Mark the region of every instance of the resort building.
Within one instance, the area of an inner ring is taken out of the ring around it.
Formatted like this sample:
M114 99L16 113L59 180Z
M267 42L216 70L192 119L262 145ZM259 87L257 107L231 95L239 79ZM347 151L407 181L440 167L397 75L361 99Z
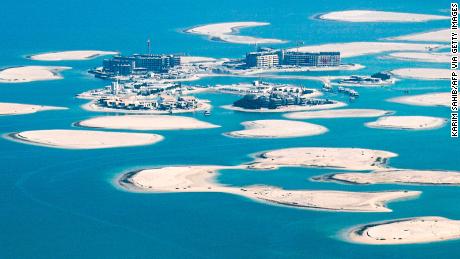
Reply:
M340 52L305 52L295 51L277 50L262 48L257 51L247 53L245 61L246 67L250 68L254 67L261 68L273 67L281 65L292 66L314 66L318 67L331 66L339 66L341 61Z
M251 52L247 53L245 61L246 61L246 66L249 68L255 67L258 68L268 68L277 66L280 64L279 59L279 55L278 51L272 51L262 50L264 51Z
M340 52L322 52L314 53L306 52L288 51L284 52L283 50L283 65L298 66L340 66Z
M110 75L120 75L141 74L149 72L160 73L166 73L173 67L177 66L181 64L180 56L172 55L166 55L162 54L158 55L150 54L136 54L129 56L115 56L109 59L104 59L103 64L103 72Z

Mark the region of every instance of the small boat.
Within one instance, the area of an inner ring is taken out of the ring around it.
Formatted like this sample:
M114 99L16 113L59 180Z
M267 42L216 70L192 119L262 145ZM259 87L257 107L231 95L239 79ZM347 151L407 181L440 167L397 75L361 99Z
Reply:
M211 114L212 113L208 110L207 109L204 113L205 116L210 116Z

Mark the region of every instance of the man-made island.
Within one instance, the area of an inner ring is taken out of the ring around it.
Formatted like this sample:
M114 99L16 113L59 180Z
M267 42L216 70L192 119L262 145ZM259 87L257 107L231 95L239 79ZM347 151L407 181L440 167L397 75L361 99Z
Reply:
M330 110L312 111L301 112L297 112L285 114L284 117L291 119L316 119L337 118L359 118L378 117L388 115L392 113L391 111L380 110L376 109L334 109Z
M348 231L346 238L352 242L375 245L385 245L408 244L435 242L451 240L460 238L460 221L447 219L442 217L417 217L413 218L399 219L381 222L378 222L356 227Z
M372 192L357 192L335 191L317 190L313 191L307 190L286 190L270 186L247 186L243 187L227 186L217 183L215 180L218 170L241 168L239 167L204 166L179 166L177 167L167 167L148 169L125 173L118 179L117 183L122 187L132 191L160 193L195 192L215 192L226 193L243 196L253 200L270 204L299 208L310 209L317 209L347 212L390 212L391 210L386 207L386 203L391 201L416 197L421 194L417 191L394 191Z
M11 133L5 136L8 139L24 143L49 147L67 149L92 149L107 148L149 145L160 141L164 138L158 134L136 133L115 132L99 131L54 129L52 130L39 130L27 131L16 133Z
M314 180L325 181L334 181L355 184L402 184L425 185L460 185L460 172L452 171L426 170L398 169L387 169L385 170L379 170L368 173L341 173L325 175L313 178Z
M379 11L369 10L348 10L346 11L340 11L332 12L320 15L318 18L324 20L328 20L350 22L422 22L436 20L445 20L450 18L447 16L424 14L409 13L395 12Z
M64 110L68 108L64 107L49 106L39 105L26 104L14 103L7 103L3 102L1 103L0 104L0 115L12 115L29 114L42 111L57 110Z
M70 51L52 52L37 54L29 56L29 58L33 60L46 61L56 61L77 60L87 60L95 58L106 55L114 55L118 53L118 52L109 51L89 50L73 50L75 51Z
M254 121L248 121L241 123L245 128L244 130L234 131L226 133L224 134L232 137L249 138L288 138L297 137L312 136L326 133L328 129L320 125L304 122L284 120L258 120Z
M447 121L446 119L442 118L427 116L385 116L387 117L382 117L377 120L373 122L369 122L365 124L367 127L376 128L389 129L412 130L426 130L439 128L444 126Z
M120 116L104 116L96 117L78 122L75 125L84 127L95 128L122 129L133 130L178 130L201 129L217 128L219 126L190 117L180 116L156 115L124 115Z
M236 35L239 31L239 29L246 28L271 25L270 23L264 22L254 22L231 22L210 24L206 25L198 26L185 30L186 33L201 35L207 36L209 39L232 43L243 44L272 44L285 43L286 41L277 39L261 38L246 36Z
M71 69L70 67L56 66L18 66L20 67L15 67L0 69L0 83L23 83L37 81L56 80L64 78L60 75L60 72L66 70Z
M289 148L263 152L255 155L254 161L248 164L249 168L266 170L271 169L275 169L281 167L313 167L339 169L350 170L374 170L384 168L390 158L398 156L392 152L377 150L354 148L337 148L315 147L306 147L304 148Z
M451 106L450 99L451 93L449 92L443 92L439 93L430 93L417 95L396 97L389 99L386 101L411 105L420 106L442 106L449 107Z

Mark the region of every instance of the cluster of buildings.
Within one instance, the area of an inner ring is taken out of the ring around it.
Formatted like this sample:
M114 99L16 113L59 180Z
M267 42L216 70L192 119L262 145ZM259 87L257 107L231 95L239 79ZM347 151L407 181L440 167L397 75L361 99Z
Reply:
M340 80L339 83L344 84L349 84L368 85L372 85L387 84L392 82L392 78L390 74L386 72L380 72L374 74L370 76L361 76L355 75L351 76L348 78Z
M283 106L289 106L296 105L303 106L333 104L333 101L326 99L315 99L299 96L295 96L285 95L277 93L272 93L270 94L264 94L260 95L254 94L249 94L238 100L233 103L234 106L239 107L246 109L276 109Z
M98 106L103 107L115 109L136 110L156 110L161 111L186 110L191 110L196 109L198 105L198 101L195 97L191 96L176 96L165 94L159 94L153 98L141 98L133 96L127 96L123 97L117 96L108 96L99 98L97 101Z
M181 64L181 59L179 55L153 54L135 54L128 56L123 56L119 55L103 60L103 64L102 69L96 70L97 69L89 71L94 74L98 77L107 78L119 75L121 76L125 76L133 74L144 74L148 72L161 73L167 73L172 68Z
M254 83L254 91L244 95L242 98L233 103L234 106L246 109L276 109L283 106L300 105L300 106L311 105L332 104L332 101L319 99L313 99L307 96L315 92L311 89L307 89L298 87L291 87L284 85L277 85L255 81Z
M286 66L310 66L314 67L337 66L341 64L340 52L304 52L288 50L278 50L267 48L259 48L258 51L246 53L245 63L247 68L267 68L285 65Z

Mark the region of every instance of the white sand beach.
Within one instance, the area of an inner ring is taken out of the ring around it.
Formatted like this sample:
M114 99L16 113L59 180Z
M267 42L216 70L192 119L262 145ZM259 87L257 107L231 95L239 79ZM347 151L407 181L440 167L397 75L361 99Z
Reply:
M369 122L365 124L367 127L376 128L386 129L417 130L425 130L434 129L442 127L446 124L447 120L443 118L427 116L385 116L387 117L382 117L377 120L373 122Z
M46 61L55 61L76 60L87 60L106 55L115 55L119 53L117 52L110 51L88 50L77 50L73 51L69 51L51 52L32 55L29 58L33 60Z
M64 110L68 108L64 107L49 106L37 105L27 104L13 103L9 103L3 102L1 103L0 104L0 115L12 115L29 114L42 111L55 110Z
M450 42L451 38L451 33L450 29L441 29L443 30L438 30L434 31L419 33L412 34L399 36L395 37L387 38L387 40L409 41L433 42Z
M392 184L403 184L426 185L460 185L460 172L452 171L426 170L398 169L390 169L388 170L380 170L369 173L341 173L329 175L326 176L327 180L338 181L357 184L383 184L387 183Z
M54 66L20 66L18 67L13 67L0 70L0 83L22 83L35 81L52 80L62 79L63 77L58 73L65 70L71 69L70 67Z
M392 98L386 101L405 104L419 106L441 106L450 107L450 101L451 93L449 92L441 92L439 93L431 93L416 95L404 96Z
M376 109L334 109L330 110L314 111L301 112L289 113L282 116L291 119L316 119L337 118L357 118L378 117L388 115L392 113L391 111L380 110Z
M448 218L429 216L431 217L422 217L399 219L388 221L372 223L365 225L356 227L347 232L347 239L353 242L366 244L379 245L411 244L444 241L460 238L460 221L447 219Z
M341 53L341 57L343 58L382 53L382 52L397 51L424 51L435 50L446 45L435 44L413 43L384 42L349 42L347 43L338 43L317 45L307 46L302 46L298 48L292 48L288 50L296 51L297 49L302 52L306 52L337 51Z
M234 131L225 133L225 135L233 137L250 138L285 138L300 137L318 135L326 133L328 130L327 128L320 125L304 122L284 120L256 120L254 121L248 121L241 123L245 128L244 130Z
M449 80L451 77L451 70L449 69L426 68L425 68L401 68L403 69L399 69L391 70L390 73L397 77L404 78L424 80Z
M436 20L444 20L450 18L447 16L436 15L422 14L411 13L393 12L380 11L368 10L348 10L346 11L339 11L327 13L319 16L319 19L326 20L340 21L349 22L422 22Z
M55 148L70 149L92 149L107 148L122 147L146 145L153 144L162 140L162 136L156 134L138 133L112 132L100 131L52 129L54 130L35 130L9 134L5 138L25 143L39 145Z
M424 62L443 63L447 63L451 62L451 57L450 53L444 52L436 53L438 52L428 52L430 53L422 52L396 52L394 53L390 53L387 57L396 59L409 61Z
M174 166L168 167L149 169L139 171L125 174L119 179L118 183L129 190L138 191L162 193L177 192L217 192L233 194L243 196L256 201L272 204L299 208L357 212L387 212L392 211L385 206L387 202L407 198L417 197L421 193L416 191L394 191L372 192L356 192L334 191L318 190L320 191L298 190L286 190L270 186L257 186L239 187L227 186L220 184L215 181L218 170L228 168L239 168L237 167L207 166Z
M202 129L215 128L219 126L190 117L180 116L158 115L123 115L119 116L100 116L81 121L75 124L79 126L94 128L122 129L133 130L170 130L193 129Z
M308 147L304 148L293 148L281 149L260 153L255 155L255 160L247 165L254 169L275 169L281 167L313 167L339 169L350 170L377 170L385 167L389 159L398 155L392 152L377 150L354 148L337 148L315 147Z
M217 23L194 27L185 31L185 32L189 33L207 36L212 40L217 40L231 43L246 44L270 44L285 43L285 41L277 39L263 38L259 38L250 36L246 36L236 35L235 34L239 33L239 29L253 27L270 25L270 23L262 22L227 22L225 23Z
M331 104L313 105L297 105L283 106L279 107L276 109L269 109L265 108L259 109L247 109L231 105L226 105L220 107L228 110L231 110L243 112L266 113L290 112L302 111L315 110L331 109L336 108L347 106L347 104L343 102L337 101L333 101L335 102Z

